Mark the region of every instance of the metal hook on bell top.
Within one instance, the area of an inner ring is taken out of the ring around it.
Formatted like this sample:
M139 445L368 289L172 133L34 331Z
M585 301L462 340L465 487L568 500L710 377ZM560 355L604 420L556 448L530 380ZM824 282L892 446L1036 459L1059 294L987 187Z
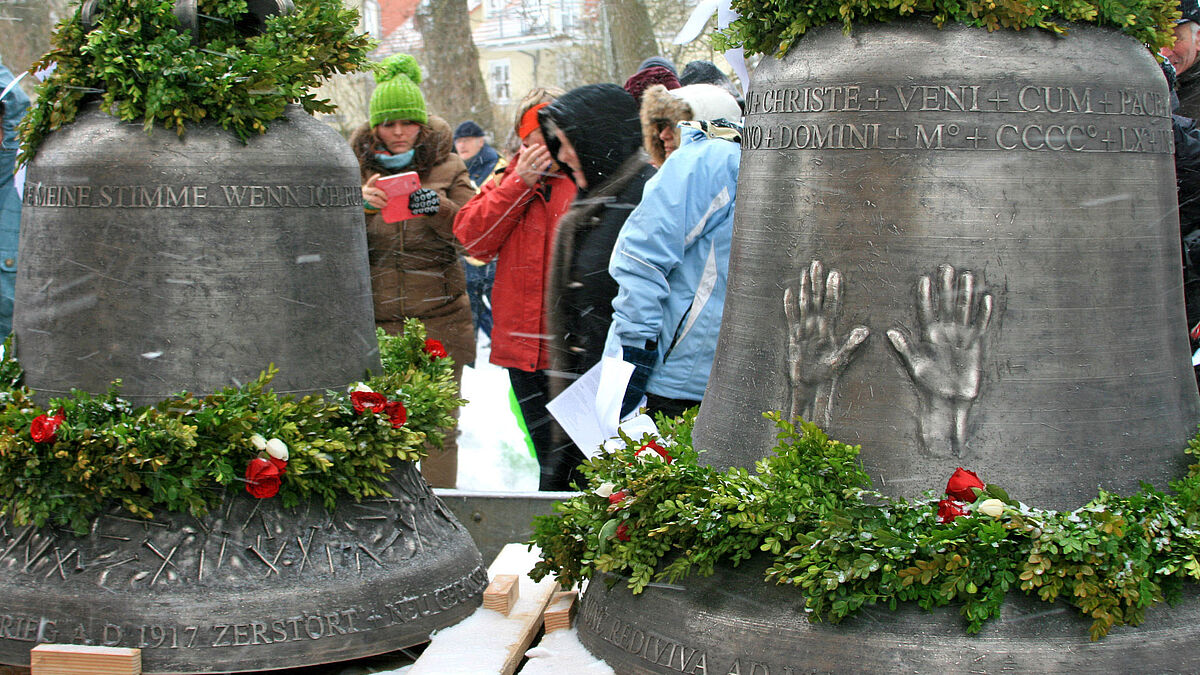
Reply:
M255 33L262 33L265 29L265 23L269 17L290 14L295 10L293 0L247 0L248 9L245 22L241 25Z
M264 30L267 19L273 16L291 14L295 9L293 0L248 0L248 11L243 21L239 22L239 27L245 32L260 33ZM199 36L199 15L197 9L197 0L175 0L173 13L180 25L181 30L190 34L195 41ZM108 0L84 0L80 8L80 19L85 31L90 31L95 27Z
M174 4L173 13L180 25L182 31L190 33L193 39L198 38L199 28L197 18L197 11L196 0L176 0ZM95 28L109 0L85 0L80 7L80 21L85 31L89 31Z

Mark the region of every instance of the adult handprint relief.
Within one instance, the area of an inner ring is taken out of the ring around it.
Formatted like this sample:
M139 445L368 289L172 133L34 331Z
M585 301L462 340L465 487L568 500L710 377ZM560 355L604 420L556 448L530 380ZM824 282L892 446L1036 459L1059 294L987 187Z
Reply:
M842 277L835 268L826 274L820 261L814 259L803 273L797 294L790 286L784 291L784 307L788 325L788 373L791 401L789 406L791 419L799 417L828 427L832 420L832 408L837 380L870 334L866 326L856 326L839 345L836 326L841 312Z
M937 269L936 280L923 275L917 285L916 300L917 330L915 336L898 327L887 331L888 338L915 386L918 394L920 440L925 451L936 456L960 456L967 440L968 414L980 392L985 337L990 325L993 307L992 294L982 291L983 280L968 270L958 273L951 265L943 264Z

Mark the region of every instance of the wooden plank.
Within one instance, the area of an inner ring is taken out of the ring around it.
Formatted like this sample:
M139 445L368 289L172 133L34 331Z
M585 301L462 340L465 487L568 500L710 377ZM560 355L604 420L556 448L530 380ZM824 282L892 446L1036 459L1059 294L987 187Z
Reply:
M140 649L61 644L41 644L31 649L31 675L140 675L142 671Z
M497 574L483 593L483 608L496 611L507 616L515 605L519 595L519 575L513 574Z
M544 614L543 621L543 627L545 634L557 630L571 628L576 614L578 593L577 591L555 593Z
M544 611L559 587L551 576L536 583L527 575L541 555L537 549L527 550L527 544L507 544L489 567L489 576L493 579L502 574L512 574L518 577L517 599L506 618L482 607L461 623L438 632L407 675L513 675L541 626Z

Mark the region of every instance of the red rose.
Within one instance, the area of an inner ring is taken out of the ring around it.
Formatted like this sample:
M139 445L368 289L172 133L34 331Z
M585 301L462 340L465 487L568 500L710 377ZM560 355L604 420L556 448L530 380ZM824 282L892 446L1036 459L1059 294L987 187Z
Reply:
M674 460L667 451L656 443L653 439L639 448L636 455L640 455L647 450L652 450L662 457L665 462L669 464Z
M350 394L351 401L355 412L361 414L368 409L374 413L380 413L385 411L387 400L385 396L376 392L370 391L355 391Z
M425 339L424 351L433 358L446 358L448 354L443 345L439 340L433 339Z
M277 469L280 474L285 473L287 465L287 461L268 456L266 459Z
M41 443L52 443L56 441L56 434L57 428L61 425L65 418L65 414L60 411L58 415L50 416L43 414L36 417L31 421L30 428L30 433L34 442Z
M625 499L628 495L627 491L621 490L622 491L615 492L609 495L608 498L610 505L614 505L620 502Z
M618 540L626 542L630 541L630 537L628 533L629 529L627 522L622 521L617 527L615 535Z
M959 516L967 515L966 505L964 502L948 499L944 499L938 502L937 523L949 523Z
M984 489L985 485L974 472L958 467L948 482L944 493L955 500L973 503L978 498L972 488Z
M273 497L278 493L281 481L279 468L268 459L260 458L252 459L246 468L245 477L247 482L246 489L253 496L260 499Z
M389 418L393 428L399 428L404 425L407 419L407 411L403 403L399 401L388 401L385 406L385 411Z

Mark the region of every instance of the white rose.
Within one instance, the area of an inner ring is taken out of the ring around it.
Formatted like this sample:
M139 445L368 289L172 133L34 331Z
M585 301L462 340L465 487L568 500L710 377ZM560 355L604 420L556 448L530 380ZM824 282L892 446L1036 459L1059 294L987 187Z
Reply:
M249 440L255 449L261 451L266 451L268 446L266 439L261 434L254 433L249 438Z
M373 392L373 390L368 386L364 383L360 382L350 391L355 392Z
M978 504L975 509L978 512L995 518L1000 517L1003 513L1005 504L1002 500L991 498L993 499L987 499Z
M266 442L266 452L272 457L281 461L287 461L289 458L289 453L287 445L278 438L273 438Z
M597 496L608 498L614 491L616 486L610 482L603 482L594 492Z

